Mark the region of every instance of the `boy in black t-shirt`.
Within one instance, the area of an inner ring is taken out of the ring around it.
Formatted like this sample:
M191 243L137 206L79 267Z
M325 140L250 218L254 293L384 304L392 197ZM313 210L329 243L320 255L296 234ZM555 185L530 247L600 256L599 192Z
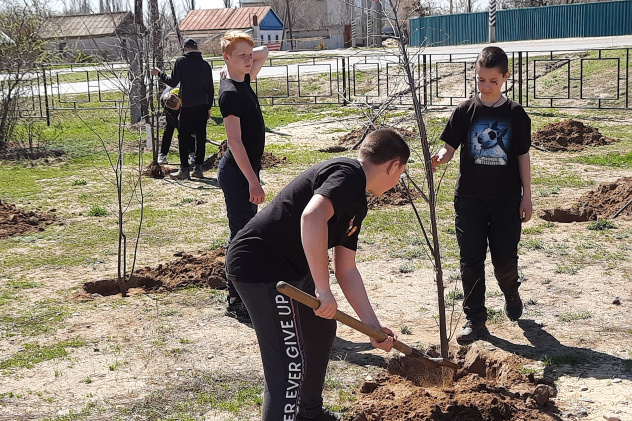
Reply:
M459 104L450 118L441 136L446 145L432 158L433 171L439 165L450 161L460 145L460 173L456 183L454 204L457 239L460 250L460 262L462 282L465 296L463 306L467 321L455 339L463 344L473 341L486 330L487 309L485 305L485 262L488 243L496 280L506 299L505 312L510 320L519 320L523 311L523 303L519 295L518 250L522 222L527 222L532 217L531 182L530 169L531 121L521 105L501 94L502 85L508 80L508 59L503 50L497 47L485 47L479 55L476 65L479 94Z
M251 36L241 31L228 31L221 40L221 44L225 66L222 73L226 72L226 78L221 79L220 84L219 103L227 136L228 149L218 165L218 180L224 194L230 231L228 245L239 230L257 213L258 205L265 201L265 193L260 183L259 175L265 142L265 125L257 97L250 85L250 81L256 77L268 56L267 47L262 46L255 48ZM228 302L226 315L246 323L251 322L248 313L232 283L228 281Z
M395 186L405 169L410 153L409 147L399 133L390 129L380 129L369 134L360 147L357 159L335 158L313 166L292 181L235 236L226 253L226 273L243 299L250 314L258 339L264 371L265 383L262 421L297 420L329 421L338 419L337 415L323 409L322 394L327 365L336 330L335 314L338 304L330 291L328 249L333 248L333 267L336 278L345 296L362 321L388 334L389 338L382 342L371 340L373 345L388 352L397 338L393 331L380 323L370 303L355 261L359 233L367 210L366 190L378 197ZM278 280L287 282L319 299L320 305L315 311L292 300L275 290Z

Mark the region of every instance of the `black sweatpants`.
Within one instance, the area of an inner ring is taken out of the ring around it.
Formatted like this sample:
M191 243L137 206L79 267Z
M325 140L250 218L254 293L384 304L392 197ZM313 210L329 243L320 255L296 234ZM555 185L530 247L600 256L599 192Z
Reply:
M277 291L275 283L251 283L236 281L234 284L249 312L258 339L264 372L264 395L262 409L262 421L294 421L297 411L307 417L315 417L321 413L323 403L322 394L330 353L336 333L336 320L320 318L314 314L314 310L293 300ZM310 274L299 282L291 282L292 285L314 296L315 286Z
M195 152L196 156L195 165L201 165L204 161L206 142L206 126L207 124L209 105L200 105L191 107L182 107L180 113L180 121L178 138L179 144L180 166L183 168L189 168L188 157L189 153ZM195 148L192 147L189 139L195 135Z
M518 281L518 245L521 234L521 221L519 215L521 197L502 197L476 198L456 196L454 201L456 234L460 250L460 262L464 299L463 307L467 320L482 321L487 320L487 309L485 305L485 263L488 244L496 279L502 292L506 295L516 292L520 285Z
M227 243L227 247L235 236L256 214L258 210L258 205L251 203L250 199L249 184L247 179L237 165L228 161L225 154L221 159L218 168L217 177L225 198L226 209L230 233ZM239 296L232 282L227 279L227 288L229 296L233 298L238 298ZM259 179L260 167L253 170Z
M179 125L179 118L180 110L173 110L165 106L163 113L165 117L166 123L161 142L160 153L166 156L168 153L171 146L173 135L175 130Z

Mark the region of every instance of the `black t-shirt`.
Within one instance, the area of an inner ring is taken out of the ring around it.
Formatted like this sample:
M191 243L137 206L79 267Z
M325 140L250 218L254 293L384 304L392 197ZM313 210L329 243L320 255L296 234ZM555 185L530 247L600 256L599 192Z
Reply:
M328 247L342 246L355 251L362 222L367 212L366 187L366 176L358 160L347 158L335 158L313 166L292 181L240 231L231 242L226 257L226 270L228 279L244 282L272 282L297 280L309 273L309 266L302 246L300 226L301 215L309 202L316 193L331 199L335 214L328 222Z
M478 95L459 104L453 112L441 136L441 140L456 149L461 145L460 164L460 173L456 183L455 195L466 197L510 197L521 196L522 190L517 157L528 152L531 144L531 120L520 104L510 99L498 107L484 106Z
M221 113L223 117L233 115L240 118L241 139L253 169L259 169L261 165L261 159L264 151L265 143L265 125L260 106L257 96L250 86L250 75L246 73L246 77L243 82L239 82L229 79L222 79L220 83L219 104ZM229 148L225 155L231 164L237 165Z

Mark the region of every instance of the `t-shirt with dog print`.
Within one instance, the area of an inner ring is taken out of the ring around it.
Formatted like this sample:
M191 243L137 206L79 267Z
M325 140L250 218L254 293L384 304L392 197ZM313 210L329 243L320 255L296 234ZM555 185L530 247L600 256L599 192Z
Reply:
M455 189L455 195L465 197L521 197L522 189L517 157L528 152L531 145L531 120L520 104L508 98L501 106L489 107L483 104L478 95L459 104L453 112L440 137L446 143L456 149L461 146L460 161L460 170Z

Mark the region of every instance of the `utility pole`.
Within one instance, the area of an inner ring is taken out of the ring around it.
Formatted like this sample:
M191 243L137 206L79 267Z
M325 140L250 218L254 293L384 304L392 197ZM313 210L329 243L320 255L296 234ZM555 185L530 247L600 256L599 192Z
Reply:
M289 0L286 0L286 20L288 24L290 40L290 49L292 50L295 48L293 35L292 26L291 16Z
M491 43L496 42L496 0L490 0L489 9L489 42Z

